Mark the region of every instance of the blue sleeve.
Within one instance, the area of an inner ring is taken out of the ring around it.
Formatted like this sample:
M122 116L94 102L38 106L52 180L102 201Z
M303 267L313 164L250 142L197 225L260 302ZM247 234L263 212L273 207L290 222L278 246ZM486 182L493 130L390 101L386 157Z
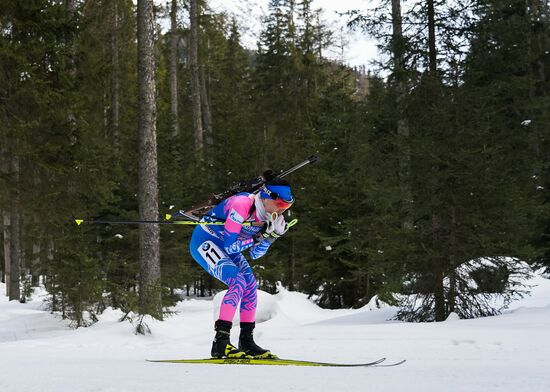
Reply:
M268 238L269 239L265 239L260 242L256 244L250 249L249 253L252 259L257 259L265 255L266 254L268 249L273 242L272 240Z
M238 240L238 233L230 233L226 231L224 238L224 249L227 254L232 254L241 252L253 246L254 242L253 238L244 239L242 240Z

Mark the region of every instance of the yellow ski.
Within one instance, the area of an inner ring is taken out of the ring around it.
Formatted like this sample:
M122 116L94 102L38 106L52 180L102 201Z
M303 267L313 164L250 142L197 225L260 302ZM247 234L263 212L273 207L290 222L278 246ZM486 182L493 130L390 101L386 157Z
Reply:
M163 360L146 360L150 362L171 363L196 364L244 365L265 365L288 366L301 366L324 367L365 367L377 365L385 361L385 357L372 362L364 363L335 363L297 360L277 358L267 359L230 358L209 358L207 359L185 359Z

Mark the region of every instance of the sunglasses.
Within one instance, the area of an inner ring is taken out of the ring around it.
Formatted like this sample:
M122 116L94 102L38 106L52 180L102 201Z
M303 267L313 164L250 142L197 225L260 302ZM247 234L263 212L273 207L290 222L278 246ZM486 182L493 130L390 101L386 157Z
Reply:
M286 201L279 197L277 198L272 200L279 209L287 209L291 207L293 203L291 202Z

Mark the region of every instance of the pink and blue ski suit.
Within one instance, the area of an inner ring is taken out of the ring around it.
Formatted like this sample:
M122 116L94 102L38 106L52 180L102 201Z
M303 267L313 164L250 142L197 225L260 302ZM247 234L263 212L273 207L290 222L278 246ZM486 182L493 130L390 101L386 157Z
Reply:
M229 288L222 301L219 318L220 320L231 321L240 302L240 322L254 322L257 302L257 283L252 270L242 252L248 249L251 259L256 259L264 255L272 243L266 239L255 243L254 236L261 230L262 226L243 226L243 222L261 222L254 207L254 195L249 193L240 193L223 201L212 210L210 214L204 217L203 221L225 221L225 225L200 225L196 227L192 235L190 246L191 255L199 265L211 275L226 284Z

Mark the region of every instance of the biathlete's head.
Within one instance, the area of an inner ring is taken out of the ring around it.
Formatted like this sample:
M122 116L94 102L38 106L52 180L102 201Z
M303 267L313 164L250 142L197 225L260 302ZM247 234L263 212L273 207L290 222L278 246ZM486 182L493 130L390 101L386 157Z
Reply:
M294 202L294 200L289 182L280 178L272 179L260 188L260 197L263 203L266 212L269 214L275 213L280 214L290 208Z

